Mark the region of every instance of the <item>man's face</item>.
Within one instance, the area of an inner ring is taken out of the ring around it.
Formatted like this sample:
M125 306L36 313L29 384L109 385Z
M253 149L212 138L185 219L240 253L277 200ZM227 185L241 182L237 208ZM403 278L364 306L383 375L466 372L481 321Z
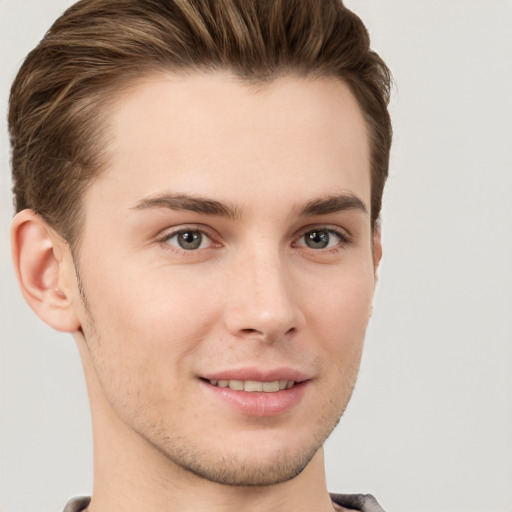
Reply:
M84 199L85 222L78 261L85 302L78 310L86 341L78 334L89 383L95 390L92 397L93 414L120 428L119 436L136 437L178 465L208 479L229 484L272 484L292 478L310 461L343 414L355 382L374 289L375 265L370 219L369 149L363 118L349 89L340 81L284 77L259 90L237 83L226 73L184 77L158 76L138 84L115 105L109 118L109 166L92 184Z

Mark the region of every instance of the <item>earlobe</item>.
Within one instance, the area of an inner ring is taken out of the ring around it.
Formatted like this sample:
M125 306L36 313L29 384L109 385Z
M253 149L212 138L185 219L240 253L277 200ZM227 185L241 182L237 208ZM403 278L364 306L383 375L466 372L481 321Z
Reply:
M80 325L74 306L73 271L72 260L68 246L48 225L41 217L31 210L23 210L17 214L13 220L11 230L11 241L13 262L21 291L28 304L43 321L58 331L73 332L79 329Z
M382 247L381 232L380 226L376 226L373 235L373 255L374 269L375 281L377 284L378 276L378 270L382 256L383 251Z
M374 230L372 237L372 251L374 274L374 293L379 279L378 272L379 267L382 257L382 251L381 230L379 225L377 225ZM373 312L373 302L371 302L368 317L369 320L372 316Z

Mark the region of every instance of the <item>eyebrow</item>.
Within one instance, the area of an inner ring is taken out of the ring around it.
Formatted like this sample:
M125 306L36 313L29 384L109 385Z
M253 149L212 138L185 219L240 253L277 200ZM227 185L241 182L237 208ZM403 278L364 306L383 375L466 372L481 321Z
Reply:
M302 217L310 217L320 215L325 215L348 210L357 210L365 214L369 213L363 201L355 195L348 193L344 194L337 194L328 196L324 198L311 201L302 207L299 211L299 215Z
M133 209L138 210L142 210L160 208L165 208L173 210L181 210L190 211L206 215L225 217L234 220L238 219L241 215L241 209L235 205L226 204L215 200L201 197L184 194L177 194L167 193L160 195L146 198L139 202Z
M225 217L234 220L240 219L242 212L242 208L236 205L225 203L215 200L198 196L193 196L186 194L179 194L165 193L165 194L149 197L142 200L135 206L130 209L141 210L161 208L190 211L206 215ZM367 215L367 209L363 201L353 194L348 193L331 195L324 198L316 199L307 203L298 210L299 217L310 217L330 214L348 210L358 210Z

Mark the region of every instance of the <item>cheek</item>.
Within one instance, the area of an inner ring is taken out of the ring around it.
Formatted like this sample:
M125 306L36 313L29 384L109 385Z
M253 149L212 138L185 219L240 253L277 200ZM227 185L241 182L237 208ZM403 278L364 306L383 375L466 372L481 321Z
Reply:
M337 345L356 343L362 340L370 317L374 288L374 282L373 275L368 272L352 273L340 273L333 276L324 286L315 288L310 286L306 295L309 306L304 307L309 311L310 322L318 329L325 333L325 337Z
M333 390L338 390L340 403L345 403L350 396L357 377L362 353L365 334L370 315L374 287L373 274L364 272L347 274L331 279L327 292L322 293L318 291L312 294L310 289L310 314L308 319L310 336L315 336L319 340L317 349L323 356L325 374L328 378L328 387Z
M109 387L115 393L122 389L124 395L138 395L143 387L146 394L163 387L171 394L181 382L186 380L191 361L196 357L202 344L208 337L219 314L216 298L209 290L209 284L177 272L165 272L153 273L140 271L131 278L124 278L125 272L120 268L115 272L102 272L96 267L94 275L89 275L85 283L95 329L88 341L92 359L104 388Z
M123 417L132 418L147 408L162 407L166 410L166 404L183 391L180 387L187 380L190 363L211 327L208 319L215 318L213 311L209 314L207 304L199 305L193 287L171 286L166 280L126 279L112 273L102 279L95 276L86 282L86 294L89 302L93 325L93 330L86 334L91 361L104 393L111 405ZM173 411L179 410L181 404L174 404Z
M208 289L208 284L189 273L162 269L158 271L126 265L125 267L118 267L115 271L95 270L87 281L87 294L92 303L101 304L94 316L102 318L105 323L109 324L114 332L136 333L147 332L147 339L156 336L155 340L165 338L170 342L171 333L177 338L187 334L187 330L192 324L198 326L199 319L208 317L208 312L215 308L215 301ZM202 314L198 315L199 310Z

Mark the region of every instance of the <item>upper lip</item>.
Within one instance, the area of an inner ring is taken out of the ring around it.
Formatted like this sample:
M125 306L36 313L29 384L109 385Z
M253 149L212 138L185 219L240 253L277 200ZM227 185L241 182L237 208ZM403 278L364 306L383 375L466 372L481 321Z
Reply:
M248 367L244 368L231 369L205 374L200 376L207 380L234 380L249 381L272 382L281 380L301 382L309 379L308 375L303 372L290 368L284 367L272 369L264 369L252 367Z

